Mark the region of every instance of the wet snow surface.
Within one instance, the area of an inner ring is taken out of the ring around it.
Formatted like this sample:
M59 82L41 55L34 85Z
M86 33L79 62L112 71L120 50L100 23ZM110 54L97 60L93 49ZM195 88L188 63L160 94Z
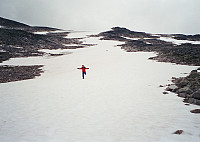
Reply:
M83 40L87 43L94 43L99 45L81 49L69 49L68 52L74 52L70 54L53 58L37 57L12 59L1 64L20 65L45 64L44 69L45 73L35 79L4 84L0 84L0 141L5 142L103 142L175 142L179 141L184 142L200 142L200 115L190 113L190 109L195 109L200 107L192 105L185 106L182 99L171 93L167 95L163 95L164 88L160 88L157 86L171 83L170 78L174 76L179 77L185 75L182 73L188 73L197 67L175 65L167 63L160 63L146 59L156 54L152 53L130 53L113 46L119 44L119 42L109 41L101 41L96 38L87 38ZM87 72L85 80L81 79L81 71L76 69L83 64L90 68ZM75 37L82 37L81 35L93 33L75 33L68 36ZM183 134L179 135L171 134L179 129L185 130Z

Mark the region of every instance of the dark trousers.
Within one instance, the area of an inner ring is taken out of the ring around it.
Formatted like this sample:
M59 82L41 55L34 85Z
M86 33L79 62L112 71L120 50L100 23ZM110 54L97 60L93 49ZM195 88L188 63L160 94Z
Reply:
M84 75L86 75L86 72L82 72L82 76L84 80Z

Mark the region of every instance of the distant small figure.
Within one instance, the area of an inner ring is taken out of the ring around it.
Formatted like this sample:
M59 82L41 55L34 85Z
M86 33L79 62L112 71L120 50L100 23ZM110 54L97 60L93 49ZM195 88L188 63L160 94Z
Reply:
M88 68L86 68L83 64L81 68L76 68L78 69L82 69L82 77L84 80L84 75L86 75L86 69L90 69Z

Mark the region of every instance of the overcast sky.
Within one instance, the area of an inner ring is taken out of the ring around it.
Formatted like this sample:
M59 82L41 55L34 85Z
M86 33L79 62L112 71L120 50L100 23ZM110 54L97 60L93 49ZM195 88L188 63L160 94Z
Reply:
M144 31L154 33L175 33L196 34L200 34L200 0L0 0L0 16L10 19L16 20L30 25L47 26L66 29L67 30L91 30L89 31L98 30L104 31L116 26L120 26L128 28L132 30L140 31Z

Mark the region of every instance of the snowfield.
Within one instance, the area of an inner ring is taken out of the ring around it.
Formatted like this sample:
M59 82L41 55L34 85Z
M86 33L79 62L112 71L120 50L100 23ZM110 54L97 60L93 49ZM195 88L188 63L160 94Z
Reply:
M159 85L165 85L171 83L171 77L187 76L182 73L188 73L193 69L198 68L191 66L176 65L168 63L160 63L147 59L155 55L155 53L148 53L140 52L134 53L126 52L117 47L113 47L121 42L109 41L101 41L97 38L85 38L86 43L93 43L98 45L88 48L64 50L72 54L56 57L47 58L43 57L20 58L12 59L1 64L12 65L26 65L45 64L44 69L45 73L35 79L8 83L4 84L0 84L0 141L3 142L179 142L200 142L200 115L190 113L190 110L195 109L200 107L193 105L185 106L182 99L171 93L167 95L163 95L164 88L160 88ZM82 64L90 68L84 80L81 77L81 70L77 70ZM90 33L75 33L68 35L72 37L81 37L80 35L92 34ZM183 134L179 135L171 134L179 129L185 130Z
M74 31L66 30L58 30L54 31L44 31L34 32L34 34L38 34L45 35L49 33L61 33L68 32L72 32Z

